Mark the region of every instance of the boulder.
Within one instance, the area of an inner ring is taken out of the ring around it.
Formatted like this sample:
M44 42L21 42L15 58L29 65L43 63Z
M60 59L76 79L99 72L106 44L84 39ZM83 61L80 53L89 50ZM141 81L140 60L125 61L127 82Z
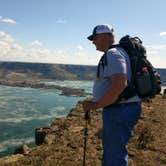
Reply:
M25 144L22 145L16 149L15 148L14 154L28 154L30 152L30 148Z
M50 130L50 128L48 127L44 127L40 128L36 128L35 131L35 143L36 145L40 145L44 143L45 136L47 135Z

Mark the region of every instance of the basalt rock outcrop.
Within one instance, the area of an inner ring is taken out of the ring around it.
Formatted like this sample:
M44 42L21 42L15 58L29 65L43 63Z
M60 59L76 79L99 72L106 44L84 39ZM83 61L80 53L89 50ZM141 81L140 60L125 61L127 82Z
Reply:
M84 118L84 111L82 108L80 103L78 103L75 108L72 109L68 116L56 119L50 126L42 127L35 131L39 134L36 138L40 146L33 147L28 153L24 154L19 154L3 158L0 159L0 166L40 166L82 166L83 156L84 134L85 121ZM165 99L160 95L154 99L150 102L143 103L143 110L142 115L138 123L134 129L132 137L128 146L129 154L129 166L162 166L166 165L166 125L166 104ZM86 162L87 166L100 166L102 157L102 147L101 143L102 131L101 110L96 110L91 112L91 122L88 128L88 134L86 158Z
M51 85L44 83L40 83L40 81L34 80L18 81L0 80L0 85L3 85L15 87L26 87L38 89L55 89L60 91L60 95L73 96L86 97L84 96L91 95L83 90L85 89L83 89L73 88L60 86L58 85Z

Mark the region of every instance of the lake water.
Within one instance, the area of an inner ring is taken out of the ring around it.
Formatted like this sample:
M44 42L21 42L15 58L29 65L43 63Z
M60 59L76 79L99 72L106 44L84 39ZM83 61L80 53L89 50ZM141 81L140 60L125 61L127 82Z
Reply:
M71 109L75 106L78 101L84 99L84 97L72 97L59 95L60 91L53 89L38 89L26 88L3 86L1 84L0 89L0 147L0 157L11 154L17 146L18 147L24 143L30 146L34 146L35 128L50 125L56 117L59 117L67 115ZM46 82L49 84L55 84L63 86L71 87L76 88L83 88L88 92L92 92L92 82L86 81L58 81L54 82Z

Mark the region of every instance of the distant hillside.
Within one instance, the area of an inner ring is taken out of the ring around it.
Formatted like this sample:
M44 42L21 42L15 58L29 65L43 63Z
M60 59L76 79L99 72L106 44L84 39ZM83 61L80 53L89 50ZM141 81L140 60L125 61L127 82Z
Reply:
M3 79L3 78L6 79L12 77L20 77L24 78L28 77L46 79L66 80L92 80L95 78L96 72L96 66L80 65L59 64L54 64L36 63L32 63L12 62L0 62L0 78ZM166 86L166 69L158 69L156 70L160 73L162 81L162 84Z
M95 78L95 74L96 68L95 66L85 66L81 65L55 64L34 63L29 63L15 62L0 62L0 76L1 78L5 77L10 74L13 73L16 75L21 74L25 74L26 76L33 77L43 78L47 79L66 80L91 80Z
M166 86L166 69L157 69L157 70L161 76L162 85L165 86Z

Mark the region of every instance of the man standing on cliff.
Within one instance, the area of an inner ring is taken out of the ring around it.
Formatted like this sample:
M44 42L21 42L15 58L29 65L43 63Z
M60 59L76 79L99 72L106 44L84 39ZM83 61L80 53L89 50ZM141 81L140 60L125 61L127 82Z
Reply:
M86 110L94 110L99 108L103 108L102 114L103 126L103 134L102 138L103 148L103 155L102 166L128 166L128 155L127 151L126 146L131 136L131 132L134 126L137 122L140 116L141 112L141 104L140 100L137 95L133 97L126 100L120 101L118 100L119 96L127 86L127 85L131 78L131 70L130 61L128 55L125 50L119 47L114 48L110 48L115 41L114 31L112 27L108 25L97 25L94 29L92 34L87 38L96 46L96 50L103 52L105 52L98 64L97 77L94 83L93 92L93 101L83 101L83 108Z

